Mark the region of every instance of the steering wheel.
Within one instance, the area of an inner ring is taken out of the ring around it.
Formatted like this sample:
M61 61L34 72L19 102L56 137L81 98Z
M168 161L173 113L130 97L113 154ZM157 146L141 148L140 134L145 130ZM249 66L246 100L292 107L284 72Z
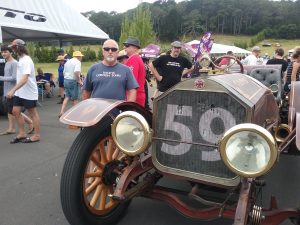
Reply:
M213 62L212 62L215 67L216 68L220 70L227 71L236 63L239 65L240 69L240 73L243 73L244 72L244 68L242 64L239 59L235 57L230 55L226 55L222 56L218 58ZM229 60L229 64L221 66L219 66L219 62L220 63L222 59L223 59L226 58Z

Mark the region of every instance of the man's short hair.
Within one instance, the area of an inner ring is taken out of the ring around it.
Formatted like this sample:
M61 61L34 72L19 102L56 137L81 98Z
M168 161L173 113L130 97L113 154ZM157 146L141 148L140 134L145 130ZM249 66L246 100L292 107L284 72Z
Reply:
M2 45L1 48L1 52L4 51L9 51L11 53L12 52L12 48L7 45Z
M282 57L284 54L284 49L283 48L280 48L276 49L275 53L280 56Z

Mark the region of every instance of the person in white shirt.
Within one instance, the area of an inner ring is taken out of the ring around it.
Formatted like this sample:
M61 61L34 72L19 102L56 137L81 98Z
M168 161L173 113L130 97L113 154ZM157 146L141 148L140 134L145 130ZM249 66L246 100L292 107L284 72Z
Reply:
M18 123L19 130L18 135L9 143L13 144L19 142L28 143L36 142L40 140L40 119L36 108L38 97L38 90L35 75L34 63L28 54L24 41L20 39L16 39L12 42L11 46L14 52L18 55L18 60L19 58L17 69L16 84L7 94L8 99L13 97L13 113ZM21 114L22 107L28 110L30 117L33 121L34 133L31 137L26 137L24 125L25 123L24 118Z
M64 72L63 70L64 80L64 88L65 96L60 112L58 116L60 117L65 111L66 106L70 98L72 100L73 104L74 105L78 103L80 95L80 88L83 84L82 80L80 79L81 69L81 64L82 58L84 55L79 51L74 51L73 54L73 58L67 61L64 66Z
M260 49L259 46L254 46L252 49L252 53L246 57L243 61L243 64L246 65L258 65L262 64L262 60L259 57L260 53Z

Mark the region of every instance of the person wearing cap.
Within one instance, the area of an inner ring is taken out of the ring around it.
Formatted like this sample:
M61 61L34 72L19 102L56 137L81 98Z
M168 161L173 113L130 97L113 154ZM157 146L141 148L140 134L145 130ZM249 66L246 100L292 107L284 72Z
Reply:
M57 102L57 104L62 104L64 99L64 77L63 73L64 69L64 65L66 61L65 57L61 55L59 55L56 60L59 64L58 69L58 79L59 93L60 101Z
M149 65L149 69L150 68L154 76L159 83L158 88L159 92L164 92L175 85L180 82L184 71L185 74L192 72L193 68L193 66L191 62L186 58L180 55L182 45L179 41L175 41L171 43L172 48L170 54L163 55L158 58L151 63Z
M136 80L139 86L137 90L136 102L142 106L145 107L146 99L145 89L145 85L147 85L145 77L146 77L146 73L144 64L139 54L140 44L140 40L134 37L130 37L123 43L125 48L126 53L129 58L126 60L125 65L127 65L131 69Z
M136 98L136 90L139 86L134 77L130 68L122 64L117 61L118 51L119 53L119 47L116 41L112 39L107 39L103 44L102 48L103 56L103 60L95 64L89 68L84 84L83 91L83 99L94 98L114 99L121 100L125 100L135 102ZM125 96L127 91L127 97Z
M84 55L79 51L74 51L73 54L73 58L69 60L65 63L63 72L64 78L64 89L65 95L59 115L59 118L65 111L65 109L69 100L70 99L73 103L74 106L78 103L80 95L80 88L83 84L83 83L80 77L81 73L81 64L82 58Z
M71 59L70 55L66 54L63 48L60 48L58 52L59 56L63 56L65 61L69 61L67 60Z
M39 115L36 109L37 102L38 98L38 89L36 81L35 74L34 64L32 60L28 54L24 41L20 39L15 39L11 45L13 50L18 56L18 63L16 80L16 84L7 94L8 99L13 97L13 114L17 120L19 129L18 134L10 143L12 144L20 142L29 143L36 142L40 140L40 120ZM28 110L31 120L32 118L34 132L31 137L26 137L24 125L25 121L21 113L22 107Z
M252 53L246 57L243 61L243 64L246 65L258 65L262 64L262 63L259 57L260 53L260 47L258 46L254 46L252 49Z

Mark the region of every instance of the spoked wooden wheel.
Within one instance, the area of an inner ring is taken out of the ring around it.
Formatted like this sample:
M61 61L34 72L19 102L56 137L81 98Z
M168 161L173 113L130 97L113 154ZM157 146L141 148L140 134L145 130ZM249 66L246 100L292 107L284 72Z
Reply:
M122 173L120 169L115 169L120 165L121 159L124 155L116 147L111 136L110 127L112 121L109 117L105 117L100 123L92 127L86 128L81 131L75 140L70 149L66 158L61 178L61 184L60 191L62 208L65 216L71 225L100 225L115 224L121 219L129 205L131 201L121 202L115 201L108 196L114 192L115 182Z
M117 166L119 160L122 154L116 146L111 136L108 136L100 141L96 146L92 152L88 161L85 172L84 176L83 187L83 192L84 198L86 205L94 214L101 215L106 214L118 204L111 198L107 196L114 193L114 186L113 184L115 178L116 179L118 174L114 173L113 169Z

